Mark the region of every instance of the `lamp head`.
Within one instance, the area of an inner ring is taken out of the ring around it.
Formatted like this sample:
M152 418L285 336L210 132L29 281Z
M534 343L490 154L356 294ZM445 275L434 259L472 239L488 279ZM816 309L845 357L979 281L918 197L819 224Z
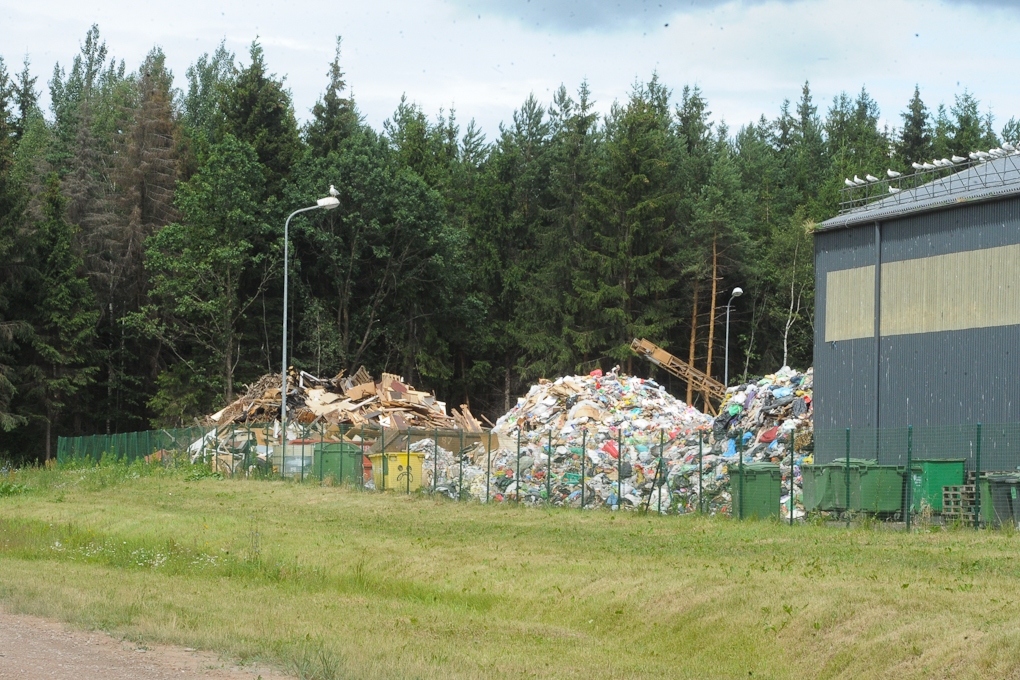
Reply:
M731 294L732 297L739 297L743 294L743 290L739 287L735 287L737 288L734 288Z
M323 198L318 199L317 202L318 207L328 210L333 209L339 206L340 202L336 197L332 196L328 196Z

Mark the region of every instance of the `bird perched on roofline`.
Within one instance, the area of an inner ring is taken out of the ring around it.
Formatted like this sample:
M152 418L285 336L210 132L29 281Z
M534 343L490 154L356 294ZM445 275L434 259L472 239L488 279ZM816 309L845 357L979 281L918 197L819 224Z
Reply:
M844 183L847 187L851 187L852 188L856 187L856 184L851 180L847 178L845 178Z
M955 155L953 155L950 160L955 164L964 162L968 159Z
M1003 149L1012 153L1017 151L1017 149L1014 145L1009 142L1003 142L1002 147Z
M916 170L922 170L923 166L920 164L916 162L911 162L911 167Z
M879 181L877 177L872 176L871 174L867 174L865 178L868 182L875 182Z
M855 175L853 179L854 183L857 185L862 185L866 184L866 181L861 179L856 175Z
M902 191L898 188L890 186L888 189L890 194L894 194L899 192Z
M329 194L334 197L338 197L339 193L335 188L333 184L332 183L329 187Z
M925 163L921 166L926 170L932 170L936 168L935 164L929 163Z
M893 170L891 169L887 169L887 174L889 178L896 178L901 176L901 173Z

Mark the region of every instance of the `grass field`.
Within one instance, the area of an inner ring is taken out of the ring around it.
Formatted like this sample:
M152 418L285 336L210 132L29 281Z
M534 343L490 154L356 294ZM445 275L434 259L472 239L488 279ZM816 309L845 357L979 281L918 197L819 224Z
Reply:
M484 506L280 482L219 480L182 470L111 465L87 470L25 471L0 483L0 602L11 611L38 614L136 639L214 650L232 658L266 660L305 678L662 678L1020 678L1020 536L969 530L905 533L886 530L672 517Z

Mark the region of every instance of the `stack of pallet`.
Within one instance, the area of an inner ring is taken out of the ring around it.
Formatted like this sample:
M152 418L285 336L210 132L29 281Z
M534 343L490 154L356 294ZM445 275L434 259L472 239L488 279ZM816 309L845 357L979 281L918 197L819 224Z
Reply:
M968 485L948 486L943 487L943 517L948 520L961 520L965 522L974 522L976 500L975 484L966 484Z

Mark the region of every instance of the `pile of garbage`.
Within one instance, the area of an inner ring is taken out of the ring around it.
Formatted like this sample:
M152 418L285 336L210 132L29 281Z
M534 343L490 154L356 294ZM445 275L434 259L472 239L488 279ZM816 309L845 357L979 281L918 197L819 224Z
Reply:
M813 444L813 406L812 402L813 368L802 373L784 366L778 373L766 376L758 381L728 388L726 398L712 424L713 452L721 455L723 459L736 459L738 447L745 462L765 461L779 463L783 478L783 505L789 508L792 479L794 517L803 516L801 464L812 462Z
M404 382L402 377L384 372L378 382L362 367L349 377L342 371L336 377L328 379L319 378L304 371L289 370L287 384L287 420L304 425L318 423L360 425L373 425L396 429L423 428L462 429L473 432L481 432L481 423L475 419L466 405L448 415L446 404L436 399L434 394L417 390ZM279 374L267 374L247 388L246 394L208 418L212 425L271 423L280 420L281 400L281 379Z
M811 453L811 370L804 374L784 369L753 384L731 388L716 420L674 398L654 381L597 371L587 376L570 376L534 385L512 410L498 419L493 432L499 443L491 452L479 443L458 454L436 446L432 440L417 441L411 449L425 454L424 486L451 497L580 507L645 508L653 512L676 513L696 511L727 513L731 510L730 472L739 462L772 461L780 464L783 477L783 504L789 503L792 478L795 517L802 516L800 466ZM789 449L795 450L792 471Z

